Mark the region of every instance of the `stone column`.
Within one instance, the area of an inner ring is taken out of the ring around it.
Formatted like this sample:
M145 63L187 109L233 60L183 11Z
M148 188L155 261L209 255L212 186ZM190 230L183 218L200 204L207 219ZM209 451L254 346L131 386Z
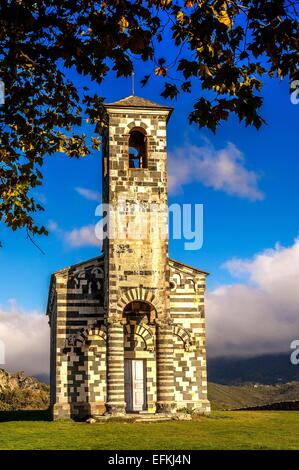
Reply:
M116 321L110 320L107 331L107 392L106 413L113 414L125 414L124 382L124 336L123 325L121 321L117 320Z
M171 322L166 320L167 321L157 322L157 377L157 402L156 407L157 413L171 413L175 411L174 365L174 351L172 325Z

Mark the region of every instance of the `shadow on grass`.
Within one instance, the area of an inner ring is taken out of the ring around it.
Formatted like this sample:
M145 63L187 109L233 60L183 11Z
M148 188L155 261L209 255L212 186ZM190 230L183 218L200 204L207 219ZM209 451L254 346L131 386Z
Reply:
M51 415L50 410L16 410L14 411L0 411L0 422L17 421L51 421Z

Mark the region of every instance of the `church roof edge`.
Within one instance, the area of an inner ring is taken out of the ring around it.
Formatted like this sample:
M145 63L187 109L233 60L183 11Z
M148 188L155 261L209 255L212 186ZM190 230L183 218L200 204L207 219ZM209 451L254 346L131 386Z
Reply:
M205 275L208 276L210 273L207 272L195 267L182 262L174 259L172 258L168 258L169 262L174 263L172 264L178 265L183 268L184 267L190 269L194 271Z
M92 258L75 264L67 266L67 267L60 269L54 272L52 275L54 275L62 273L71 269L75 269L80 267L81 266L94 262L96 262L102 260L103 260L104 256L102 253L101 255Z
M127 97L126 97L114 102L108 103L104 103L104 106L108 108L122 108L120 107L129 108L142 108L168 110L171 112L173 111L173 107L171 106L167 106L161 105L146 99L142 97L139 97L135 95L131 95Z

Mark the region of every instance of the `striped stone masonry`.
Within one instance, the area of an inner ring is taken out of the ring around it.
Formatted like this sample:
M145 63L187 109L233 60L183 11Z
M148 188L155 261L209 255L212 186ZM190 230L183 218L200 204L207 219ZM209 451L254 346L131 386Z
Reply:
M75 419L93 414L114 413L124 413L126 405L124 398L124 359L143 359L146 363L146 388L147 402L146 411L150 413L188 409L193 409L200 413L208 413L210 409L207 394L204 305L205 273L171 259L168 260L170 275L170 319L157 320L162 314L161 306L156 297L154 289L137 288L129 289L120 297L116 308L117 316L108 320L104 315L103 293L100 295L98 288L103 289L103 272L97 268L103 267L103 256L61 271L52 276L48 308L49 319L51 328L51 402L54 418L71 417ZM128 304L140 301L150 306L146 315L126 320L124 312ZM77 282L78 276L82 283Z
M167 206L167 177L166 128L171 109L137 97L130 97L105 106L108 125L103 135L103 202L116 209L121 198L126 200L126 225L133 223L131 208L137 200L143 206L143 219L136 228L148 235L143 239L123 238L121 230L113 237L104 239L102 255L56 272L51 277L47 311L51 332L51 406L54 419L64 418L85 419L90 416L107 414L120 415L127 413L173 413L189 409L199 413L209 413L210 405L207 396L204 296L207 273L169 258L167 237L152 238L150 225L151 208L154 203L158 209ZM160 235L167 231L167 218L158 217L156 223ZM130 149L132 145L132 134L136 140L137 157ZM140 167L134 167L138 158Z
M123 322L108 319L107 351L107 400L106 404L107 412L113 414L121 414L125 413L124 380L124 339Z
M164 321L158 322L157 331L157 408L157 412L162 413L175 412L175 399L174 376L174 353L173 334L173 330L171 322L166 320Z

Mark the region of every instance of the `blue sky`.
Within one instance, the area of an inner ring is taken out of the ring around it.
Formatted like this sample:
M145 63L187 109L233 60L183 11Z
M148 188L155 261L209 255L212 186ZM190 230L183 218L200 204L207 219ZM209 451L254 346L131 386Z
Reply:
M169 203L200 203L204 205L204 244L200 251L185 251L181 241L170 241L169 252L171 257L198 267L211 273L208 279L208 296L211 292L207 314L212 320L210 331L216 332L208 344L218 341L219 319L225 315L230 304L230 298L234 299L236 316L248 292L243 291L253 283L258 287L252 295L260 318L272 308L271 296L265 301L263 294L269 288L266 279L268 275L261 260L279 270L281 262L285 267L285 259L295 260L298 252L295 240L299 232L299 177L298 128L299 106L291 104L288 83L269 79L264 86L264 105L262 111L267 123L258 132L253 128L247 128L233 117L219 129L216 135L189 125L187 118L193 103L202 91L182 95L174 102L167 101L175 108L168 125L168 147L169 161L176 162L174 177L179 190L174 187L170 193ZM46 158L43 169L44 185L36 189L35 194L45 207L45 212L38 216L38 220L50 227L49 237L41 237L36 240L45 253L37 250L22 231L15 233L1 225L0 238L4 245L0 252L0 312L13 311L23 314L35 312L45 314L50 274L62 268L98 255L99 251L88 235L88 227L95 224L96 193L101 193L101 154L95 151L90 156L77 160L58 154ZM213 166L223 149L229 154L232 147L243 156L236 162L236 172L243 171L245 180L250 174L254 180L248 192L242 195L242 188L234 188L234 183L223 185L217 190L217 184L213 183ZM119 79L109 76L100 87L91 86L110 103L131 94L131 79ZM144 89L137 84L145 72L137 62L135 94L160 103L166 103L160 96L161 84L158 77L154 77ZM287 350L293 326L285 334L280 345L269 348L264 334L256 351ZM186 175L183 171L187 164L195 164L206 153L211 166L210 173L204 177L200 173L202 162ZM294 302L291 309L284 303L273 315L277 319L283 311L295 312L298 304L297 288L293 288ZM240 288L240 280L236 273L236 266L222 266L235 258L239 259L238 271L241 266L246 275ZM276 251L267 258L267 250L275 247L278 241L286 250L282 252ZM33 373L47 370L48 364L45 358L43 368L28 370ZM285 286L292 285L293 271L285 279ZM248 350L252 348L254 336L247 338ZM276 290L279 284L275 278L271 287ZM252 316L252 322L254 335L256 317ZM266 273L262 281L257 272ZM226 308L219 308L219 298ZM17 307L11 308L11 298ZM252 197L254 190L260 197ZM274 323L276 331L281 325ZM87 232L82 232L82 227L87 227Z
M183 95L171 103L175 108L168 126L168 153L175 153L177 148L185 147L187 153L189 145L204 147L208 140L216 151L227 146L229 142L234 144L244 156L244 165L248 171L254 171L258 176L258 189L265 194L263 199L255 201L206 186L196 181L186 182L178 193L170 194L169 203L204 203L204 245L200 251L184 251L183 242L170 241L170 256L199 267L212 273L207 284L211 288L228 281L229 274L220 266L228 259L235 257L248 258L260 251L273 246L278 241L288 246L298 234L298 195L299 158L297 140L299 107L291 104L287 82L269 81L264 86L265 101L262 112L268 124L258 131L246 127L233 118L219 129L215 137L209 130L199 130L187 123L187 117L196 95ZM44 185L34 191L45 207L45 213L37 217L44 223L55 222L60 229L51 232L48 238L40 237L37 241L46 254L41 254L25 237L24 232L14 233L1 226L1 238L5 246L0 252L1 273L0 294L0 304L4 304L8 299L13 298L26 309L44 310L50 273L60 268L97 255L97 246L70 247L62 233L94 223L98 220L94 215L96 201L83 198L74 188L84 188L101 192L101 155L96 151L81 160L70 159L59 153L46 159L44 169ZM98 91L111 102L130 94L130 79L113 79L113 86L106 80ZM159 95L160 83L158 78L154 78L147 87L141 88L137 82L143 75L136 69L136 93L159 103L165 102Z

